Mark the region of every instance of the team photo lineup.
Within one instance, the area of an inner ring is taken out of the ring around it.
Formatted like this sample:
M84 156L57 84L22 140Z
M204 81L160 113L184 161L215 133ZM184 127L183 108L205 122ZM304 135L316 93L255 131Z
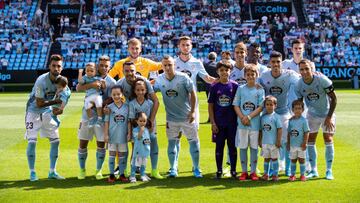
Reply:
M79 70L76 90L85 92L84 103L78 133L79 146L78 151L79 173L77 179L85 179L87 171L85 166L88 155L88 142L94 139L97 146L96 155L96 180L104 179L113 184L116 180L134 183L138 180L146 182L153 179L174 178L179 177L178 166L181 138L185 137L188 142L194 178L203 178L201 164L216 164L217 171L214 171L214 178L219 179L226 177L242 181L279 180L279 173L284 173L291 182L298 178L302 181L321 176L329 180L334 180L332 169L334 157L335 111L337 99L332 81L322 73L315 71L315 63L303 57L305 43L298 38L291 41L292 58L285 60L280 52L270 51L268 65L260 64L259 60L262 54L261 46L256 43L246 44L239 41L232 52L224 52L221 60L216 62L217 54L211 51L208 56L208 62L204 63L192 55L192 37L182 36L177 39L178 56L165 55L158 63L141 56L142 44L138 38L128 39L128 57L111 64L109 56L105 55L99 57L97 61L87 61L84 68ZM28 142L26 152L30 174L30 181L37 181L38 177L35 170L36 146L39 132L41 137L48 138L50 143L50 169L48 175L49 179L66 179L55 170L59 152L61 120L57 116L64 113L71 94L67 78L61 75L64 58L55 54L50 56L49 71L38 77L27 102L25 120L26 128L25 137ZM207 82L208 121L211 125L212 140L215 144L215 163L201 163L199 133L200 121L197 76ZM157 139L157 122L156 115L160 104L165 106L167 146L159 146ZM321 126L325 147L326 174L318 174L317 166L316 139ZM167 148L169 171L158 171L158 156L167 156L159 153L159 148ZM106 154L108 154L109 175L103 176L103 170ZM145 173L149 156L151 165L151 175ZM256 164L261 157L265 158L263 167ZM150 72L162 72L149 80ZM300 166L300 176L296 177L297 161ZM237 171L237 160L240 160L241 170ZM162 102L157 98L160 94L162 98ZM228 58L233 55L234 60Z
M0 0L0 202L207 202L360 202L360 155L360 80L360 0L112 0Z

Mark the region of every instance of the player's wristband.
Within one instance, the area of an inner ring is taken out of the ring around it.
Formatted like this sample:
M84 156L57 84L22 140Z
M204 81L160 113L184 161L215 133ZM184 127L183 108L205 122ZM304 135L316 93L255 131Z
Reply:
M252 119L250 115L247 115L247 117L249 120L250 122L251 120Z

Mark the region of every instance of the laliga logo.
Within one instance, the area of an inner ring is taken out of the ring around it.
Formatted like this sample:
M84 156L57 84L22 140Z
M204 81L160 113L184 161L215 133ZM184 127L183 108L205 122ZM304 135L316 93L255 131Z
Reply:
M10 80L11 79L11 75L9 74L1 74L0 72L0 80L3 81Z

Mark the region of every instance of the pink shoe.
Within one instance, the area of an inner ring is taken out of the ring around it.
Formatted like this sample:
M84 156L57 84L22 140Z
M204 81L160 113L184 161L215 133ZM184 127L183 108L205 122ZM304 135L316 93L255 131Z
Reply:
M260 179L259 178L255 172L250 174L250 178L252 181L256 181Z
M296 180L296 177L293 175L291 175L288 180L293 182L294 181Z
M244 180L248 179L248 173L247 172L243 172L243 174L242 172L239 178L240 181L244 181Z
M301 175L300 178L301 181L306 181L306 177L303 175Z
M269 180L269 176L266 174L264 174L261 178L262 180L267 181Z
M272 181L279 181L279 177L277 176L272 176Z

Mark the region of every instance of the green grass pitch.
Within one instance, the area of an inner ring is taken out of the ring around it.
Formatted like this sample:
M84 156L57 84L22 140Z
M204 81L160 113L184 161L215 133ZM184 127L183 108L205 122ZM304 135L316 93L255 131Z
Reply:
M215 157L215 145L211 141L210 124L201 124L199 132L201 140L201 150L200 163L204 176L201 180L192 177L188 142L182 138L179 166L180 173L178 178L173 179L155 180L146 183L124 184L118 182L114 185L108 183L104 180L95 180L94 176L95 168L95 152L96 146L94 141L89 144L89 153L87 163L87 173L88 177L84 180L76 180L79 169L77 158L77 150L78 146L77 131L79 124L81 108L83 103L83 94L74 93L64 113L61 117L62 122L60 130L61 143L59 160L57 166L57 171L68 179L61 181L47 180L47 176L49 164L49 143L47 139L39 139L36 151L36 170L40 179L37 183L28 181L29 174L25 152L27 143L24 139L24 114L28 93L17 94L13 93L0 94L0 202L121 202L139 201L144 202L234 202L246 201L254 202L360 202L360 143L359 139L360 125L360 91L337 90L338 104L336 111L337 131L335 138L335 153L334 172L335 180L331 181L325 180L324 146L322 136L318 136L318 165L320 178L303 182L290 182L282 175L279 182L242 182L231 179L225 179L217 180L213 178L216 170ZM159 169L164 176L169 167L167 156L167 144L165 132L165 116L164 107L161 100L161 107L157 116L158 125L159 155ZM204 122L207 118L207 106L204 92L199 94L200 101L201 121ZM263 159L259 157L258 169L263 170ZM108 172L108 164L106 159L103 169L104 174ZM240 163L236 168L240 172ZM149 163L147 171L151 168Z

